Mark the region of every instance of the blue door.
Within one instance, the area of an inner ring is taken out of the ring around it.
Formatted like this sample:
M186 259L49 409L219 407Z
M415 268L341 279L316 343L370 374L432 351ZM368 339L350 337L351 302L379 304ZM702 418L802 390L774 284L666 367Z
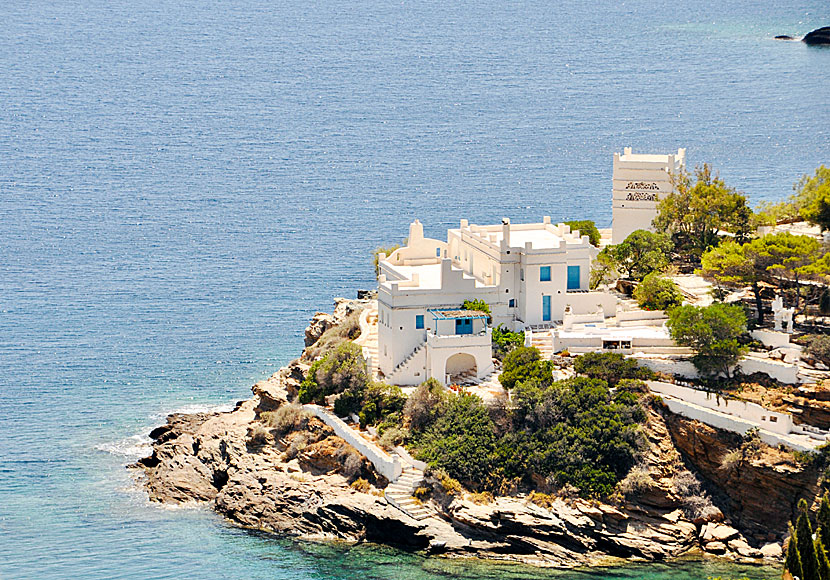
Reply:
M570 264L567 268L567 290L576 290L580 289L580 266L570 266Z
M461 335L468 334L472 334L472 318L463 318L461 319L456 319L456 334Z
M542 321L551 321L551 295L542 295Z

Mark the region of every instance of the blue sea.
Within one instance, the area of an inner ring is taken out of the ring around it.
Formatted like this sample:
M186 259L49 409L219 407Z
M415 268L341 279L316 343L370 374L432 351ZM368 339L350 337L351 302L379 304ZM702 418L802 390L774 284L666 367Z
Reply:
M315 311L332 309L332 298L373 286L370 250L402 239L416 216L436 238L462 217L475 221L588 218L609 226L612 154L628 145L641 152L670 152L686 146L690 164L708 162L755 203L785 197L801 175L830 160L830 51L772 39L777 34L800 35L830 22L827 0L653 1L384 1L4 0L0 13L0 579L143 579L602 578L690 579L718 575L777 578L778 570L695 561L576 572L545 572L517 566L432 560L384 547L300 543L236 529L205 509L151 506L123 466L148 452L146 433L172 411L228 407L250 395L249 387L299 354L305 323Z

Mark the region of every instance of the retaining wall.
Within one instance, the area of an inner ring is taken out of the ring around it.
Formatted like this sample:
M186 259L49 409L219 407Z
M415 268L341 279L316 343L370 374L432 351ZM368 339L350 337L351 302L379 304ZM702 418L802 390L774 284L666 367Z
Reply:
M320 406L307 403L304 408L312 413L333 429L337 435L354 447L372 463L376 471L391 481L395 481L402 473L402 466L399 458L388 455L381 448L365 439L361 435L332 413Z

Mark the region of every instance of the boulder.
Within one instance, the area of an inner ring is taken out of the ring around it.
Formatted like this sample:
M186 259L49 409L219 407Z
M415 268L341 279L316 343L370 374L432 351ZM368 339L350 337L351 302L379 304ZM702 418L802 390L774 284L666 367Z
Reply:
M780 544L776 543L770 543L761 547L760 552L764 558L777 559L781 558L783 554L782 548Z
M310 346L317 342L324 332L336 324L334 316L323 312L317 312L310 321L308 326L305 330L305 334L304 343L306 347Z
M794 37L787 35L778 35L774 37L776 38L774 39L783 40L794 40Z
M802 41L809 45L830 45L830 26L826 27L823 27L812 31L803 37Z
M722 542L711 542L704 545L704 550L707 552L719 555L725 554L727 550L726 545Z
M701 530L700 535L702 543L708 543L714 541L720 541L720 542L739 537L739 531L728 525L708 522Z

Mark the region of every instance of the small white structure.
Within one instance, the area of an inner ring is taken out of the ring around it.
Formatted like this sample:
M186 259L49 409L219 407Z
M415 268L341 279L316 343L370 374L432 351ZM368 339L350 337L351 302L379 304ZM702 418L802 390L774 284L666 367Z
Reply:
M566 224L552 224L548 216L541 223L511 224L509 218L496 225L473 225L462 219L459 228L448 230L448 242L423 237L423 225L417 220L411 224L407 246L394 251L390 256L379 255L378 320L378 367L385 380L396 385L413 385L432 377L446 384L448 376L476 373L474 378L481 378L492 372L489 324L476 313L457 310L465 300L481 299L490 306L493 324L504 324L512 329L549 328L564 318L566 307L576 314L591 313L599 309L608 317L615 313L617 300L613 295L602 292L589 292L588 285L591 263L599 250L588 242L588 237L572 231Z
M772 307L774 318L774 330L780 332L784 331L791 335L793 331L793 320L794 308L784 308L782 296L778 295L773 302Z
M673 175L679 174L685 167L685 149L678 149L677 154L664 155L654 154L633 154L631 148L625 148L623 154L615 153L613 165L612 212L613 221L612 228L612 243L617 244L625 240L627 236L637 229L652 230L652 221L657 215L657 203L674 190Z

